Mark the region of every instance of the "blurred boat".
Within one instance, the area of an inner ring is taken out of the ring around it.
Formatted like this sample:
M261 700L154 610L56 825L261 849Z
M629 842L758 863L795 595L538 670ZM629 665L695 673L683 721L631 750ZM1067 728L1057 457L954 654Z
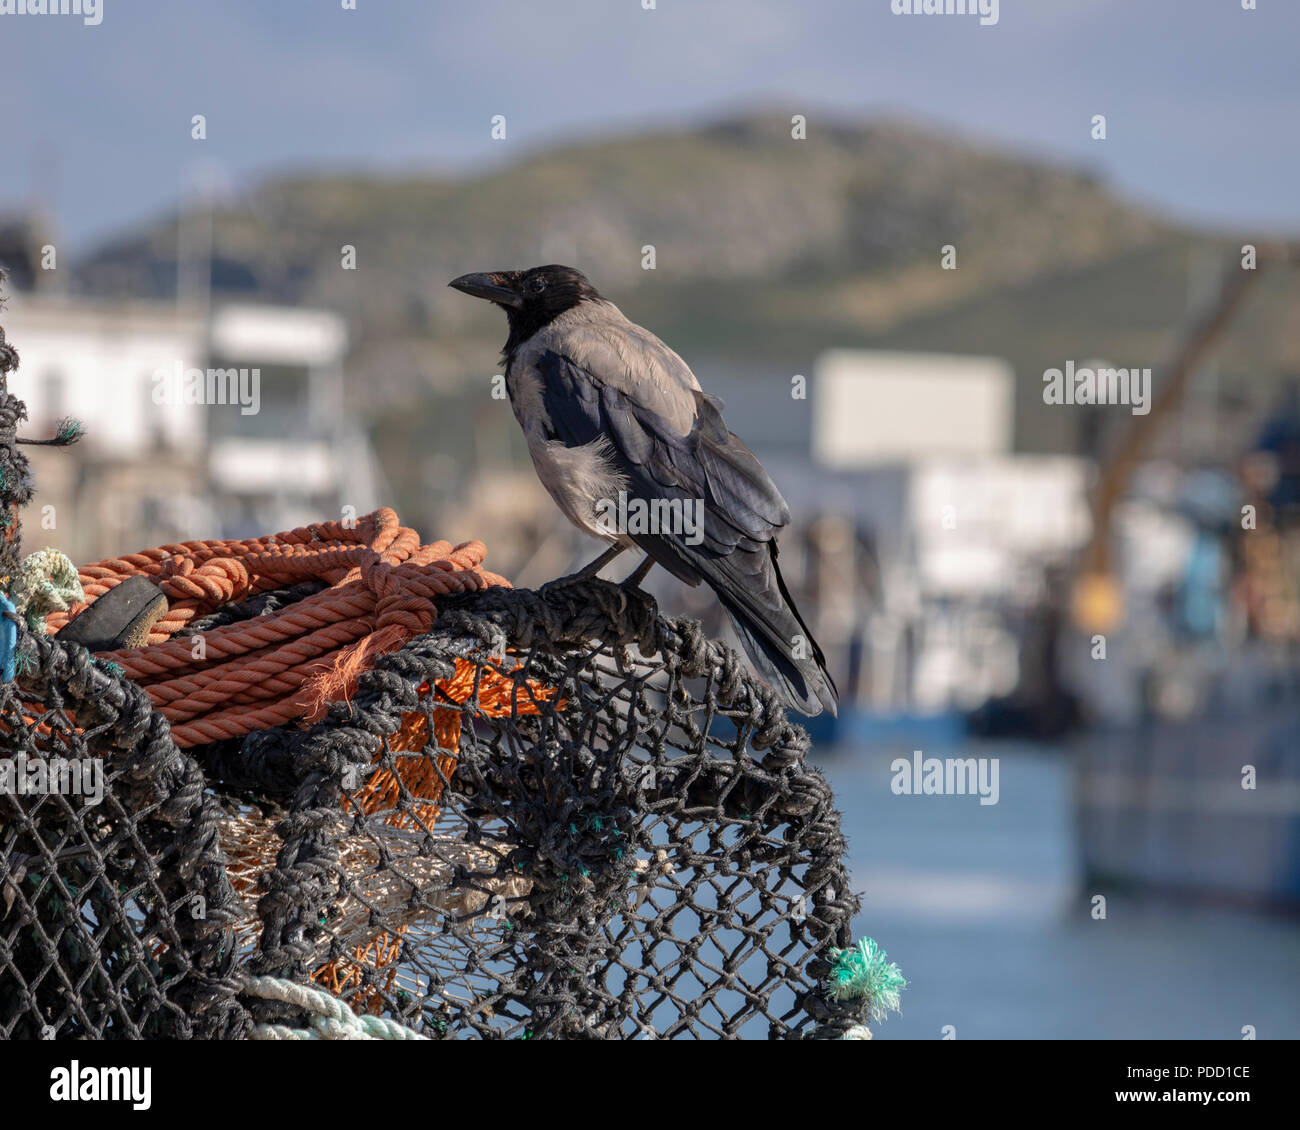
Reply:
M1177 721L1164 720L1124 730L1096 729L1075 741L1076 807L1081 854L1090 893L1106 893L1111 886L1155 888L1178 894L1238 903L1300 907L1300 702L1294 699L1255 714L1226 713Z

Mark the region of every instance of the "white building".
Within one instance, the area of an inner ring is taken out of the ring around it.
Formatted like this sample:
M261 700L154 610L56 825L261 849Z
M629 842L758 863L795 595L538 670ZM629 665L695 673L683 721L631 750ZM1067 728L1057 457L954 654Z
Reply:
M327 311L230 304L215 309L210 327L209 365L217 369L260 370L259 403L255 414L242 409L208 410L209 472L213 496L222 508L222 523L232 536L245 537L341 516L344 506L361 516L382 503L381 473L362 426L344 415L344 362L348 343L346 326L341 317Z
M796 514L842 528L835 537L814 529L817 603L823 646L861 652L858 703L884 713L969 708L1012 689L1020 674L1014 618L1042 597L1047 567L1067 563L1089 535L1088 462L1073 457L1014 454L1014 374L1004 361L994 358L831 349L818 359L809 391L811 469L773 468Z
M33 433L51 432L59 418L72 415L87 424L86 446L101 454L133 459L160 446L177 450L195 451L204 443L204 414L193 405L155 405L153 373L177 365L189 370L204 362L205 325L197 314L178 311L174 305L142 302L103 303L65 297L17 293L9 297L2 315L8 339L20 352L21 365L12 387L27 403Z
M113 302L22 292L10 295L0 319L22 362L10 386L28 404L30 421L23 432L39 438L52 433L62 416L81 420L87 434L74 448L28 448L37 482L36 506L55 508L27 516L25 535L27 546L55 545L80 562L171 541L266 534L312 521L339 517L345 505L362 514L380 504L377 464L361 426L344 418L341 407L348 337L344 320L329 311L219 304L208 319L199 307L157 302ZM244 389L257 391L247 402L210 393L225 386L206 379L210 370L243 369Z
M812 395L812 452L817 464L841 471L901 462L912 464L927 457L985 457L1008 454L1012 448L1014 375L1008 363L997 358L837 349L824 352L816 362Z

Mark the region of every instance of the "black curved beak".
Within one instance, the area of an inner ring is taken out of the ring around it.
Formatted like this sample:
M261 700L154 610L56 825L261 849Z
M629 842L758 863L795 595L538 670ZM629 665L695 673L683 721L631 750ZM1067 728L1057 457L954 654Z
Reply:
M461 276L451 281L448 285L469 295L514 308L522 308L523 300L501 275L489 273L474 273Z

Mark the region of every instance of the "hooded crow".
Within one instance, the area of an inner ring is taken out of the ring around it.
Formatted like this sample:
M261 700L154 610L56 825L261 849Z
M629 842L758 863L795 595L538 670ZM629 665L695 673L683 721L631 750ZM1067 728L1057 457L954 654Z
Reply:
M776 534L791 521L788 505L757 459L723 422L721 401L704 392L683 359L653 334L630 321L574 268L554 264L525 270L463 275L448 285L504 308L510 332L503 351L506 387L539 478L567 518L584 531L613 545L582 574L590 575L623 550L635 545L648 556L630 579L635 585L655 562L690 586L705 582L720 599L756 669L788 705L808 715L836 710L837 692L820 649L794 605L778 568ZM689 509L701 519L689 535L678 522L628 523L621 530L607 520L619 497L663 516L665 503Z

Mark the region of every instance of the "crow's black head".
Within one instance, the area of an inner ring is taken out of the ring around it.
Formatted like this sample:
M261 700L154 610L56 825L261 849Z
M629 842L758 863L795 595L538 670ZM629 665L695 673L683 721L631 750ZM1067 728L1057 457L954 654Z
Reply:
M510 332L505 348L507 354L560 314L587 299L600 299L600 295L580 271L563 265L547 265L526 270L469 274L453 280L449 286L500 305L507 314Z

